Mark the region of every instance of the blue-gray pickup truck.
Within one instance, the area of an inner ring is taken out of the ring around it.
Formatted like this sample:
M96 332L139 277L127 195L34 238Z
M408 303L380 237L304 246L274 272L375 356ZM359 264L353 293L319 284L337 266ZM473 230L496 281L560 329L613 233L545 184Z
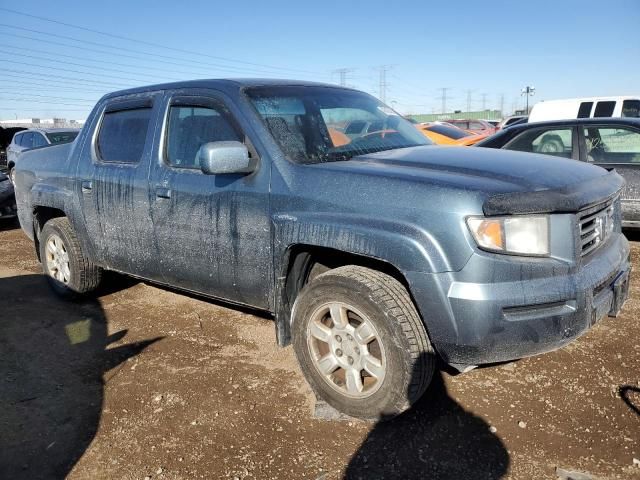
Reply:
M557 349L575 339L604 317L617 315L628 295L629 245L621 232L620 193L624 182L616 172L560 158L506 151L433 146L413 125L369 95L355 90L313 83L260 80L203 80L138 88L106 95L96 105L75 142L25 153L16 164L15 178L19 220L34 246L50 284L61 295L87 294L98 286L105 269L272 313L280 346L292 343L301 368L316 395L345 414L367 418L392 416L408 408L427 389L438 358L462 372L481 364L506 361ZM353 133L354 121L363 126Z

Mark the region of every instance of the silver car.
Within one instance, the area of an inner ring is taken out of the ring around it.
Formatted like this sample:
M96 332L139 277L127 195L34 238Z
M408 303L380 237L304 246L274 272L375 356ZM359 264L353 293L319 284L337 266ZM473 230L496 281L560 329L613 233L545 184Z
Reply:
M14 170L15 164L21 153L26 150L34 148L57 144L70 143L77 137L80 129L68 128L37 128L35 129L30 129L18 132L14 136L6 151L7 159L7 169L11 182L14 183Z

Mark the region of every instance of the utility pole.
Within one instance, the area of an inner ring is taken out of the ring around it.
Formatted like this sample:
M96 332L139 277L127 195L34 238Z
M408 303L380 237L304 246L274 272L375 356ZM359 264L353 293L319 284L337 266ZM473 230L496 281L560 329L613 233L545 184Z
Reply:
M486 111L486 101L487 95L488 94L484 93L480 96L482 96L482 111Z
M500 96L500 114L503 115L504 113L504 94L503 92Z
M529 113L529 96L531 96L535 95L535 87L531 86L525 86L521 91L521 96L525 96L526 98L526 115L530 114Z
M450 87L442 87L438 89L442 92L441 97L442 107L441 113L446 113L447 92L447 91L451 89Z
M341 69L336 69L332 71L332 73L339 74L339 85L345 87L347 84L347 74L352 72L355 70L351 68L339 68Z
M387 72L392 69L393 65L381 65L375 68L379 71L379 98L383 104L386 104L386 97L388 85L387 78Z

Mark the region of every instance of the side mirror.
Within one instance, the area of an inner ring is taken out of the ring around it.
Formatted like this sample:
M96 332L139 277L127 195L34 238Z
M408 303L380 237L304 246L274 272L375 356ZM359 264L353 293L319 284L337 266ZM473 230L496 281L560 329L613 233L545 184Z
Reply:
M217 142L210 142L202 145L198 151L197 156L200 167L204 173L213 175L219 174L250 173L254 171L256 166L255 160L250 158L247 147L243 143L236 141L219 141Z

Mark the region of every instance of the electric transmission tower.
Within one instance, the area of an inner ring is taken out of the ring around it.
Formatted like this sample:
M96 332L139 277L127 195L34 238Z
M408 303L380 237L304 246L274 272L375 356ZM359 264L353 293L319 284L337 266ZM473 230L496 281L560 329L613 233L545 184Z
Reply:
M375 68L379 71L379 98L382 103L386 104L386 98L387 90L389 85L387 79L387 72L393 68L393 65L381 65Z
M356 69L350 68L339 68L341 69L336 69L331 72L339 75L339 84L344 87L347 86L347 75L355 70Z
M442 92L441 95L441 113L446 113L447 94L447 90L448 91L452 89L449 87L442 87L438 89Z

